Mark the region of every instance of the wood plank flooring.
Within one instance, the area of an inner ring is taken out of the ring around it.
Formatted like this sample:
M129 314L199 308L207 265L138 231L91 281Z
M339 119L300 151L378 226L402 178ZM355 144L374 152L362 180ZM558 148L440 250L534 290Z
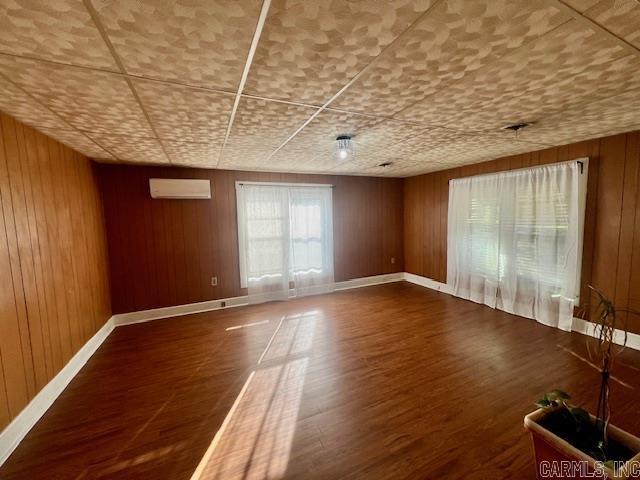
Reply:
M535 479L530 445L521 423L524 415L534 409L533 402L545 391L559 387L573 394L575 400L593 411L598 374L586 361L586 336L570 334L495 310L406 283L396 283L277 303L230 309L117 328L0 470L1 479L190 479L197 469L197 478L411 479L422 478ZM612 387L613 423L639 435L640 352L626 351L620 359Z

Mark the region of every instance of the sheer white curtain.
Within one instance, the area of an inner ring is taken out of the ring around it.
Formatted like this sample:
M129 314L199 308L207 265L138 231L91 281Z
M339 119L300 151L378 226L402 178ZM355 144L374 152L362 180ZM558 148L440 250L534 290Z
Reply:
M290 203L291 267L291 278L293 282L296 296L329 292L334 290L333 235L332 212L332 189L316 187L290 187L289 192Z
M281 300L296 296L328 292L334 289L332 208L332 189L328 186L297 186L291 185L238 183L237 188L237 202L241 284L248 289L249 303L259 303L272 300Z
M549 326L570 330L573 318L573 308L578 298L586 190L587 159L508 172L452 180L449 185L447 281L455 295L518 315L534 319Z
M289 295L289 261L290 249L289 244L288 189L280 187L257 185L238 185L237 194L241 282L248 290L250 303L260 303L265 301L287 299Z

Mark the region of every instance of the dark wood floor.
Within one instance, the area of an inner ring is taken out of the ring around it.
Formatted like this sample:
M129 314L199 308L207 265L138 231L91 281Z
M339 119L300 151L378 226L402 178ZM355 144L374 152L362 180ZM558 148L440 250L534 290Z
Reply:
M174 318L116 329L0 470L1 479L190 479L199 465L198 478L343 478L534 479L530 444L522 426L523 416L534 408L533 403L546 389L563 388L592 410L598 373L586 361L585 338L403 282L289 301ZM634 433L640 433L640 352L625 352L615 373L617 380L612 386L613 422Z

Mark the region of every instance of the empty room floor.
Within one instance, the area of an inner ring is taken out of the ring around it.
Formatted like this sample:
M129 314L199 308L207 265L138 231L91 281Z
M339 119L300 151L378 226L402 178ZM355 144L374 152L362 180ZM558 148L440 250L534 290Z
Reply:
M570 392L576 401L594 411L598 373L589 362L585 335L569 333L404 282L399 282L280 302L215 311L117 328L110 336L0 470L0 479L51 478L186 479L193 478L441 478L534 479L535 475L529 440L521 423L543 393L557 387ZM627 351L619 359L611 392L613 423L631 432L640 429L637 407L640 397L639 352Z

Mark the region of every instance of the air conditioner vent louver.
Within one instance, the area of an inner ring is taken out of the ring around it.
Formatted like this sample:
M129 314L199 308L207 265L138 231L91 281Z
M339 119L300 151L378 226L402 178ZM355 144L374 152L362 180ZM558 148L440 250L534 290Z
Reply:
M210 180L204 179L181 179L151 178L149 181L151 197L155 199L211 199L211 193Z

